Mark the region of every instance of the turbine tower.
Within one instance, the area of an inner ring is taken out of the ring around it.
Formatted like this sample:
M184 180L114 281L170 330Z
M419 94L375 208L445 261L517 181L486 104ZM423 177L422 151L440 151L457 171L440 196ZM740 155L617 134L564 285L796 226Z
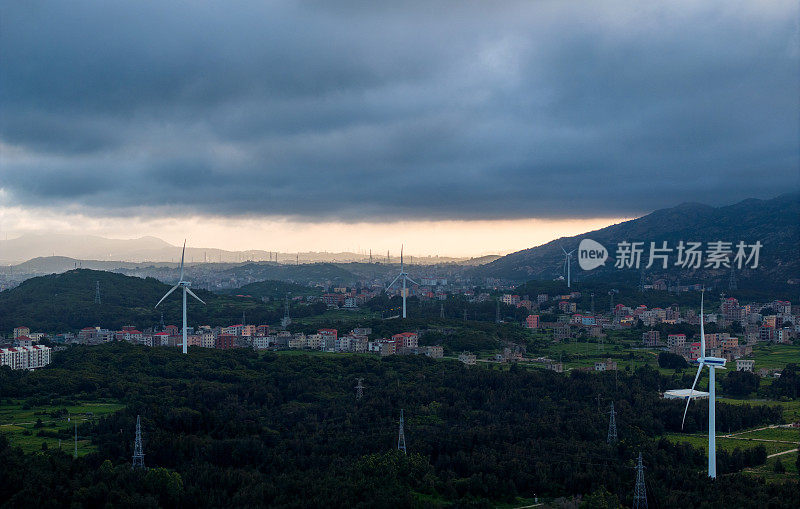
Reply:
M406 282L409 281L414 284L418 284L412 279L408 276L404 269L403 254L403 246L401 246L401 270L399 275L387 286L387 290L393 286L398 280L402 279L402 318L406 318L407 315L406 310L407 285Z
M700 327L700 335L701 347L700 356L697 360L699 367L687 400L682 422L682 430L684 424L687 411L692 398L696 384L704 366L708 367L709 371L709 383L708 442L708 476L714 480L716 477L716 457L715 434L715 369L725 369L726 359L722 358L706 356L705 345L703 312L704 290L701 294Z
M184 280L184 258L186 241L184 243L181 260L180 271L180 281L168 291L154 307L157 307L174 291L178 288L182 288L182 338L183 344L182 348L183 354L187 354L187 293L205 305L205 302L189 289L191 283Z
M571 265L572 253L574 253L574 250L567 252L562 246L561 248L565 255L565 272L567 279L567 285L569 289L571 286Z

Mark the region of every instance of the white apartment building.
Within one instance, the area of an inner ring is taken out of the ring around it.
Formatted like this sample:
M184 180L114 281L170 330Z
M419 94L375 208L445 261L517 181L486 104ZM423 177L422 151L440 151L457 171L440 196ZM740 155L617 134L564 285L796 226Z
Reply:
M46 366L51 363L51 348L41 345L34 345L32 346L6 348L0 349L0 366L8 366L12 369L34 369Z

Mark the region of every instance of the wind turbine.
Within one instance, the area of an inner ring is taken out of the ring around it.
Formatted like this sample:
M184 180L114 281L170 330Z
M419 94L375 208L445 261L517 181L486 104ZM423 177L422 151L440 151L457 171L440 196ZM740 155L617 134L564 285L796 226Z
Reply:
M565 255L565 270L567 278L567 285L569 289L571 286L571 265L572 253L574 253L574 249L568 252L562 246L561 248Z
M157 307L174 291L181 286L183 292L182 297L182 317L183 321L182 326L182 334L183 344L182 348L183 354L187 354L187 293L189 294L202 303L205 304L205 302L189 289L191 283L184 280L184 260L186 240L184 243L181 260L180 271L180 277L179 282L168 291L154 307Z
M716 477L716 458L715 435L715 369L725 369L726 358L708 357L705 354L705 345L703 311L704 290L701 294L700 327L701 350L700 356L697 360L699 364L698 370L688 397L682 421L682 430L687 411L693 395L696 384L704 366L709 367L709 398L708 427L709 431L708 440L708 476L714 480Z
M414 284L418 284L412 279L408 276L404 269L403 254L403 247L401 244L401 270L399 275L387 286L387 290L393 286L398 280L398 279L402 279L402 318L406 318L406 295L407 291L406 282L407 280Z

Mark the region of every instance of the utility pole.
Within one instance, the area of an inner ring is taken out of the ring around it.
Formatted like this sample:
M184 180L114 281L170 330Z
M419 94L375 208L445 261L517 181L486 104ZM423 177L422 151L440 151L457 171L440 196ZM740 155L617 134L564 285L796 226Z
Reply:
M595 304L594 297L595 295L592 291L591 296L591 315L594 316L595 314Z
M95 304L101 304L100 284L100 282L96 280L96 289L95 300Z
M144 455L143 450L141 430L140 421L140 417L141 416L137 415L136 431L135 440L135 445L133 457L132 467L133 469L140 468L144 468Z
M362 383L363 382L363 378L358 378L358 383L356 387L355 386L356 392L356 399L360 401L363 397L363 391L364 387Z
M614 404L612 400L611 404L609 425L608 430L607 443L612 444L617 442L617 431L615 417L615 413Z
M463 318L466 323L467 320L467 311L466 307L465 307L463 315Z
M633 508L636 509L647 509L648 505L647 504L646 489L644 477L644 468L642 461L642 455L640 451L638 458L638 462L636 468L637 473L636 476L636 482L634 495Z
M440 305L440 319L444 319L445 318L443 302L441 302Z
M500 300L498 299L496 303L496 320L495 320L498 324L501 322L500 317Z
M401 408L401 412L399 424L398 446L398 450L402 451L404 455L407 454L406 450L406 446L404 432L404 418L403 411Z

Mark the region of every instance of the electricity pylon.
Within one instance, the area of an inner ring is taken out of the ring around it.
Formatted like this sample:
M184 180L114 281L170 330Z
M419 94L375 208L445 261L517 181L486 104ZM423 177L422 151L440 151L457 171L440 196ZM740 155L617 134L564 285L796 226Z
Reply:
M607 443L610 444L616 443L617 439L617 431L615 419L615 411L613 401L611 402L610 417L608 431L607 439Z
M100 282L96 280L96 289L95 300L95 304L101 304L100 284Z
M364 387L362 383L364 378L360 378L359 377L357 386L355 387L356 391L356 399L360 401L363 397L363 391Z
M140 468L144 468L144 455L143 450L141 430L140 421L140 417L138 414L137 417L135 443L132 466L133 469Z
M637 471L633 505L633 509L647 509L648 505L647 504L646 490L644 476L644 467L642 461L642 455L640 451L638 458L638 463L635 470Z
M401 412L399 424L398 446L398 450L399 450L406 454L406 445L404 433L404 418L403 411L401 408Z

